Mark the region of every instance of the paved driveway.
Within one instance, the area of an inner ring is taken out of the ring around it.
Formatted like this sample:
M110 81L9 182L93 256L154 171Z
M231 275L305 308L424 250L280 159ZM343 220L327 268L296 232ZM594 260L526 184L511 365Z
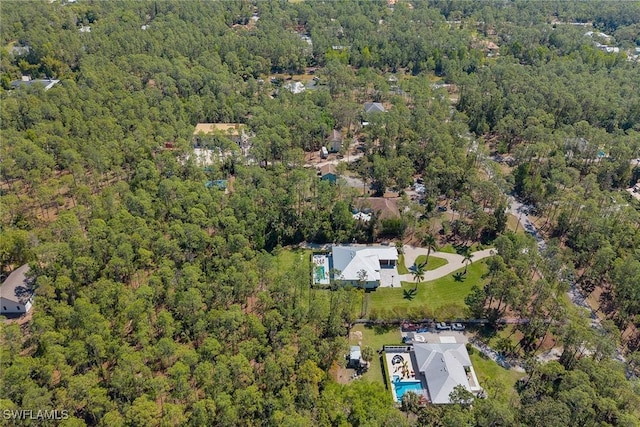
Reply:
M425 272L425 281L431 281L443 277L465 267L464 258L462 255L448 253L444 252L432 251L430 255L446 259L449 263L434 270ZM403 248L406 267L414 264L417 257L428 253L428 249L405 245ZM495 249L487 249L472 253L472 261L475 262L491 256L495 254ZM397 280L413 282L414 278L412 274L399 275Z

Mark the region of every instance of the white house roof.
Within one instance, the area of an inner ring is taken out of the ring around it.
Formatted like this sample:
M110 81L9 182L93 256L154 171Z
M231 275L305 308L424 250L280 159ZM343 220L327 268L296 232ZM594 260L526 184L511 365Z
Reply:
M340 280L353 281L360 281L359 272L363 270L366 274L365 281L375 281L380 280L380 260L398 260L398 255L396 247L378 246L334 246L332 249L333 265L335 269L340 271L339 276Z
M468 353L464 344L460 343L442 343L438 344L426 343L415 343L413 346L418 368L425 376L431 402L435 404L446 404L450 403L449 396L456 386L460 385L464 386L467 390L472 391L467 377L465 367L470 367L471 363Z
M0 287L0 297L6 300L24 305L30 299L33 294L29 281L26 276L29 270L29 265L25 264L12 272Z

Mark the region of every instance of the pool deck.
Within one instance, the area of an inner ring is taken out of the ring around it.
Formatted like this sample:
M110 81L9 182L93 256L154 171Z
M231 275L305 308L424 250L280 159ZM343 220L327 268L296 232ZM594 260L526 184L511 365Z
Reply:
M314 267L313 276L313 280L315 284L319 284L326 285L330 284L330 277L329 270L330 272L329 256L323 255L313 255L312 261ZM316 275L316 270L319 266L324 268L324 277L318 280L318 278Z
M386 360L386 366L388 370L387 375L387 379L395 402L401 403L396 394L396 389L395 385L398 380L401 383L414 383L419 381L422 389L422 393L418 393L428 399L428 395L425 380L416 368L415 362L412 357L411 353L404 351L393 352L387 351L384 356Z

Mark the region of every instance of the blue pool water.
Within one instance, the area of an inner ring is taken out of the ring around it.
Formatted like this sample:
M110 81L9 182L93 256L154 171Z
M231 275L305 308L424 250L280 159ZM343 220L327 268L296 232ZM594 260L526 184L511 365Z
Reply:
M317 266L315 270L316 279L316 283L321 283L325 278L325 267L323 266Z
M402 399L403 395L407 392L411 391L416 393L420 395L423 391L420 381L394 381L395 392L399 403Z

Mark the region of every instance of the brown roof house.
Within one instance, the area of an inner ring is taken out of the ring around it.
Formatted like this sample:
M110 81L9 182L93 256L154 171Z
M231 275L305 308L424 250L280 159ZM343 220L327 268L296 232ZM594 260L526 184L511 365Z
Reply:
M32 286L32 280L26 276L29 271L29 265L25 264L14 271L10 274L0 287L0 314L21 314L29 312L32 306L34 293Z
M398 198L370 197L358 198L354 199L355 206L360 212L369 213L374 213L378 219L393 219L400 218L400 211L397 205Z

